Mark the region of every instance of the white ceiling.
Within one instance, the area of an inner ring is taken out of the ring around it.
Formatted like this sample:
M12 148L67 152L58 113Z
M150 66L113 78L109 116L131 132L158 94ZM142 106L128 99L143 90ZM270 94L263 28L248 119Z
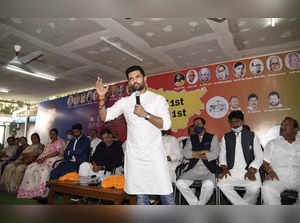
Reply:
M53 75L58 79L54 82L36 78L4 69L0 69L0 88L6 88L10 90L8 94L0 93L0 98L18 100L30 102L38 101L46 97L80 89L88 88L94 86L96 78L99 73L103 76L106 82L117 82L125 79L124 70L129 66L136 64L143 65L147 74L153 74L177 70L251 56L254 56L288 50L300 49L300 19L293 18L279 19L275 27L271 27L270 18L252 19L242 19L238 18L228 19L221 23L203 18L103 18L99 19L53 18L0 18L0 64L4 65L14 57L13 44L22 44L21 56L37 50L43 51L43 56L29 64L33 70ZM143 63L112 47L100 39L102 36L142 58Z

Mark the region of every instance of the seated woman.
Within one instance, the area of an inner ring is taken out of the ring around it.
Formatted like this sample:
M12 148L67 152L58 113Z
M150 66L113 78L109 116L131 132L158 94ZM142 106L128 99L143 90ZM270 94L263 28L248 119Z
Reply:
M42 152L44 146L40 143L40 138L38 134L34 132L31 136L32 145L27 147L16 160L8 164L4 170L1 180L1 182L5 187L8 192L17 192L17 191L22 180L27 166L36 159L38 155Z
M58 129L52 128L49 133L50 140L47 144L43 152L39 155L38 159L27 167L23 180L19 188L17 197L20 198L46 197L48 194L48 190L46 187L46 183L49 179L50 173L51 172L53 163L57 160L62 159L63 150L65 145L64 140L58 138Z
M85 162L80 165L79 172L79 176L90 176L94 175L98 178L103 178L112 174L112 173L117 174L122 174L122 170L121 170L123 162L123 157L122 142L118 141L114 141L112 133L109 129L104 129L101 133L101 137L103 141L99 143L91 159L91 163Z

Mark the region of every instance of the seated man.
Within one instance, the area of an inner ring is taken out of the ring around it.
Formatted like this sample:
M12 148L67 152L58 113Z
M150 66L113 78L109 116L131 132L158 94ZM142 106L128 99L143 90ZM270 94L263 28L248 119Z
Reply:
M169 135L168 135L166 131L162 131L162 137L164 148L165 148L168 162L169 171L172 182L176 183L176 174L175 172L176 168L180 163L183 157L182 150L176 137Z
M103 141L99 143L91 159L91 163L85 162L80 165L79 174L81 176L91 176L95 175L98 178L104 179L103 178L110 175L115 171L115 174L121 174L121 170L123 162L123 157L122 142L113 140L112 132L108 129L104 129L101 133L101 138L102 136Z
M91 129L89 135L91 142L91 149L90 156L91 158L94 153L96 149L96 148L101 141L102 140L98 138L97 133L98 133L96 129Z
M221 142L221 148L219 158L220 165L223 170L219 177L220 178L218 186L225 195L231 202L232 204L239 205L255 204L258 196L261 185L261 178L258 170L262 164L263 154L259 140L254 133L243 128L244 116L240 110L230 112L228 120L232 130L224 135ZM246 188L246 192L243 198L234 190L234 186L241 186Z
M1 149L0 156L0 174L2 171L2 166L4 166L16 153L18 146L16 145L14 136L11 136L7 138L7 144L8 144L2 151Z
M17 147L16 151L12 157L11 157L6 161L2 164L2 166L1 175L2 175L5 168L8 164L12 162L17 160L21 155L24 150L28 147L27 140L27 138L26 137L22 137L18 139L18 142L15 142L17 146Z
M78 172L80 164L87 161L88 161L90 149L90 141L88 137L82 134L82 125L78 123L72 126L73 133L74 137L69 143L65 149L64 152L64 157L63 162L59 164L59 166L52 170L50 174L50 179L57 179L62 176L66 174L74 171Z
M203 118L199 117L193 120L195 134L191 135L189 140L187 142L185 148L183 152L184 157L189 160L187 167L179 178L176 183L177 188L182 194L190 205L205 205L208 201L213 193L215 185L215 173L219 173L220 169L217 165L216 160L219 154L219 144L217 136L214 135L207 132L204 127L206 122ZM195 181L193 180L202 180L201 193L199 199L199 201L192 190L189 186Z
M299 128L298 122L294 119L290 117L286 117L281 124L280 129L280 136L272 140L266 145L264 153L264 159L263 164L264 168L268 175L267 175L262 188L262 195L264 204L271 205L281 205L281 199L280 194L285 190L296 190L299 194L300 188L300 138L296 136ZM299 198L296 202L299 203Z

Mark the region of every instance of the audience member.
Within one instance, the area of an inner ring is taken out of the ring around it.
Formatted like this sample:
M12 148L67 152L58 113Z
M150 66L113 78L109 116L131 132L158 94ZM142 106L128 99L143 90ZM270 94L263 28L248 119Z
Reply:
M297 133L299 129L298 122L294 119L290 117L286 117L282 122L280 128L280 136L272 140L266 145L264 153L264 159L263 164L264 168L267 173L266 179L263 184L262 191L262 195L264 204L271 205L281 205L281 199L280 194L285 190L296 190L299 194L300 190L300 137L297 137ZM299 205L299 198L297 202Z
M194 119L193 123L195 134L192 134L186 144L186 147L183 151L184 158L189 160L188 164L179 178L176 183L177 188L182 194L190 205L205 205L208 201L213 193L215 185L215 174L221 171L217 165L216 160L218 157L220 148L217 136L206 132L205 127L206 122L203 118L199 117ZM195 196L194 192L189 186L193 184L194 180L201 180L202 182L201 193L199 199Z
M108 129L104 129L101 133L101 138L102 136L103 141L99 143L91 159L91 163L85 162L80 165L79 174L81 176L91 176L95 175L98 178L103 178L110 175L114 173L117 174L122 174L123 156L122 142L113 140L112 132Z
M91 142L91 151L90 156L91 158L94 153L97 146L101 141L102 140L98 138L97 133L98 133L96 129L91 129L89 134Z
M73 133L74 137L67 146L64 151L64 158L62 162L54 169L51 171L50 175L50 179L57 179L62 176L63 176L68 173L73 172L78 172L80 164L88 161L90 149L90 142L89 138L82 133L82 125L78 123L72 126Z
M48 188L46 187L46 183L49 179L50 173L51 172L53 163L58 160L62 158L63 154L63 150L65 146L64 140L58 138L58 129L52 128L49 133L50 141L46 145L43 151L39 156L37 160L28 166L25 173L21 184L19 188L17 198L25 198L44 197L48 196Z
M43 151L44 145L41 144L39 135L37 133L33 133L31 136L32 145L28 146L27 147L16 160L8 164L5 169L1 178L1 182L5 187L8 192L17 192L23 178L26 168L31 162L35 161L39 154ZM24 144L27 145L25 138L21 138L20 142L24 145Z
M176 174L175 172L176 168L180 163L183 157L182 151L182 147L180 147L179 143L176 137L167 134L167 131L162 131L162 139L164 147L166 151L167 159L168 161L169 171L172 182L176 183Z
M223 169L222 173L219 176L219 181L218 186L228 199L235 205L242 205L255 204L258 196L261 183L260 175L258 170L262 164L263 154L259 140L253 132L243 129L244 117L243 113L240 111L233 111L228 115L228 120L232 130L224 135L221 142L221 148L219 158L220 165ZM241 186L246 188L246 192L243 198L234 190L234 186Z
M7 144L8 144L0 153L0 177L2 172L2 167L5 166L12 157L16 154L18 146L15 143L15 138L12 136L11 136L7 138Z

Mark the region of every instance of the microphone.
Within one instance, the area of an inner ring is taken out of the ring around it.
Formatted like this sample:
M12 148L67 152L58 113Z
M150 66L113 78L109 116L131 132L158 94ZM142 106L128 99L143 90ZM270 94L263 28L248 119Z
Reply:
M136 104L140 104L140 92L138 91L136 91Z

